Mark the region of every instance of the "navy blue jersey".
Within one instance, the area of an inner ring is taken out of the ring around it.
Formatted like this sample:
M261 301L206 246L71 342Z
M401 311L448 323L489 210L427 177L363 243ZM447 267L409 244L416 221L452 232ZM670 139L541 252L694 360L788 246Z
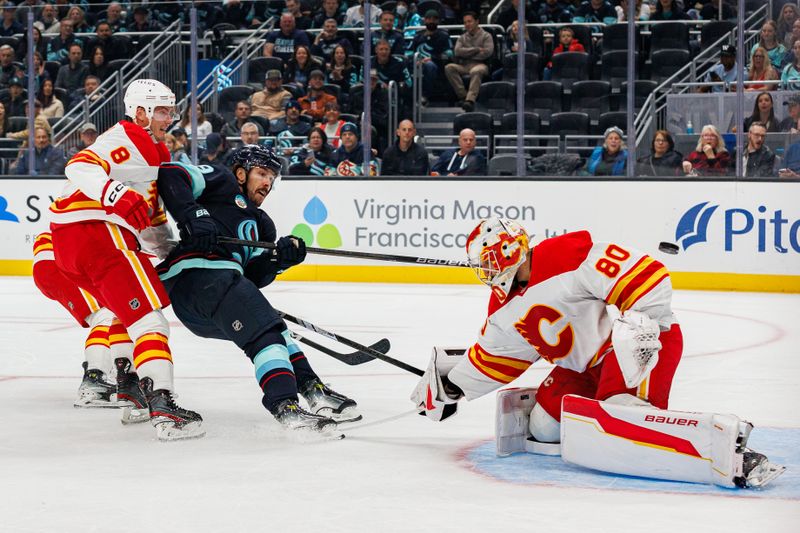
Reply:
M198 210L206 209L217 227L218 235L248 240L274 242L276 238L276 228L271 218L247 197L231 171L221 166L195 166L173 162L162 164L159 170L157 185L159 193L169 214L175 219L183 237L177 246L156 269L162 280L170 279L184 270L195 268L228 269L239 271L260 287L270 283L274 278L274 273L265 276L264 263L268 262L268 250L241 245L223 244L216 245L213 251L205 252L197 249L187 240L183 238L185 224Z

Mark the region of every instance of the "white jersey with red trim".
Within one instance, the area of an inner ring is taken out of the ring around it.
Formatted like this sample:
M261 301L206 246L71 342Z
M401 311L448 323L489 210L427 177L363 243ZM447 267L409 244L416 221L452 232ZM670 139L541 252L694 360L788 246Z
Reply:
M160 257L165 257L172 245L166 244L172 240L172 232L168 225L166 215L157 193L156 183L159 165L170 160L170 155L164 143L154 141L147 130L129 121L120 121L98 137L92 145L74 155L67 164L65 171L68 181L61 195L50 206L52 224L59 224L92 221L108 221L123 227L138 235L144 249L154 253ZM148 201L151 221L151 226L140 233L121 217L105 209L101 201L104 189L110 180L116 180L139 192Z
M623 312L630 309L642 312L658 322L662 329L668 329L675 321L671 308L672 289L669 274L661 263L643 253L612 243L593 243L589 232L581 231L545 240L533 249L531 278L526 288L516 288L502 304L493 294L489 306L489 314L477 342L469 348L466 355L448 375L449 379L463 390L468 399L477 398L513 381L540 358L567 369L580 372L598 364L611 349L612 320L606 309L606 305L613 305Z

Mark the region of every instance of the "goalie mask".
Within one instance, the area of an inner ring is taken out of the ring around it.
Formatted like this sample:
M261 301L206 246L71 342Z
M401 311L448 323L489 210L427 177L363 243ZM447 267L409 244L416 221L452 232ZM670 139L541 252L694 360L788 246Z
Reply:
M469 264L476 272L480 280L491 287L493 292L501 302L505 300L511 290L517 271L527 258L529 249L529 239L525 230L517 223L508 219L493 217L480 222L467 238L467 251Z

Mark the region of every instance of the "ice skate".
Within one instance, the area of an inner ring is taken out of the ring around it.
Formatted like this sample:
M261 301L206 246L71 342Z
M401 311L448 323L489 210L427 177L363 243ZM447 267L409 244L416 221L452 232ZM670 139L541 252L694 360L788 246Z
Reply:
M205 433L202 423L202 417L196 412L181 408L176 404L170 391L163 389L153 391L153 381L149 378L143 378L140 382L141 388L144 392L148 403L150 420L157 431L158 440L169 441L196 438L202 437Z
M280 422L285 428L295 430L305 430L321 432L325 432L334 428L336 424L336 421L328 417L308 412L301 407L296 399L282 400L272 412L278 422Z
M759 453L749 449L744 449L743 456L742 471L743 475L734 479L734 483L741 488L760 488L765 486L780 475L787 469L784 466L771 463L765 455Z
M353 400L333 390L326 385L322 383L317 379L313 379L307 383L305 387L300 392L308 403L310 412L314 414L329 417L338 423L348 423L357 421L362 419L362 415L357 411L357 403Z
M97 369L88 369L88 364L85 360L82 364L84 371L83 378L78 391L78 396L74 403L74 407L79 408L116 408L121 406L117 403L116 386L112 383L106 381L104 372Z
M150 417L147 401L145 396L139 385L138 375L134 372L130 372L131 362L125 357L115 359L115 364L117 371L117 402L123 409L121 420L122 424L134 424L148 421Z

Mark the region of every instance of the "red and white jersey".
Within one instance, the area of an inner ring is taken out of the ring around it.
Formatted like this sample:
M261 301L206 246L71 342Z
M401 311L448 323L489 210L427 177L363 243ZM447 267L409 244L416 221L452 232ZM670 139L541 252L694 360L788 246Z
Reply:
M159 164L170 161L170 154L163 142L156 143L145 129L129 121L120 121L98 137L92 145L74 155L67 164L65 173L69 181L62 193L50 206L52 224L63 224L98 220L113 222L138 235L137 231L120 216L106 211L101 202L103 191L110 179L119 181L143 195L150 205L151 228L146 229L140 237L148 249L155 251L159 246L157 242L171 236L163 206L159 200L156 185Z
M532 250L532 273L527 287L514 289L502 304L494 294L490 299L488 316L477 342L469 348L466 355L448 375L449 379L463 390L468 399L477 398L515 380L534 362L541 358L561 367L578 372L599 364L611 348L612 321L606 309L606 305L614 305L622 312L633 309L644 313L658 322L662 329L668 329L675 321L671 308L672 287L668 271L660 262L638 251L612 243L593 243L589 232L581 231L545 240Z

